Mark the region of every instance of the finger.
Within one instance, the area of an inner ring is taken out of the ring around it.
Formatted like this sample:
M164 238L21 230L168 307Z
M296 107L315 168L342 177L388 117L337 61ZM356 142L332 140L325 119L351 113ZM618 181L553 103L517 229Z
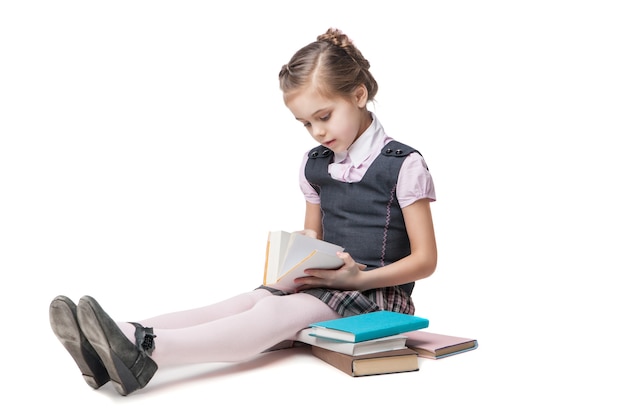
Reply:
M303 289L323 287L325 282L324 279L315 277L301 277L303 278L298 278L293 281L299 285L298 289Z
M307 276L307 277L313 279L311 278L327 279L331 277L335 274L337 270L331 269L308 269L303 272L308 275ZM297 278L299 279L303 279L304 277L302 278Z

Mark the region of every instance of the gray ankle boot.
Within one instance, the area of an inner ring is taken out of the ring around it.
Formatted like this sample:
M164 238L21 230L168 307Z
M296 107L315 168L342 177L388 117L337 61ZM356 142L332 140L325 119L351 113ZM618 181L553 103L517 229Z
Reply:
M85 296L80 299L78 306L78 321L85 336L100 357L118 393L125 396L145 386L150 380L158 369L157 364L150 357L154 349L154 339L153 328L146 328L137 323L132 323L136 328L135 334L136 342L132 344L117 325L93 298L89 296Z

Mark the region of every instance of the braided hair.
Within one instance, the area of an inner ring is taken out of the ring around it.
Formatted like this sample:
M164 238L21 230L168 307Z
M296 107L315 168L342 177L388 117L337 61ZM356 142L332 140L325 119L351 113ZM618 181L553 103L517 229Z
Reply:
M287 64L283 65L279 73L279 85L285 96L297 91L304 87L311 86L317 88L320 93L327 96L337 95L348 96L360 85L364 85L368 93L368 100L372 102L378 90L378 84L369 70L370 64L347 36L338 29L330 28L323 34L318 36L316 41L305 46L296 52Z

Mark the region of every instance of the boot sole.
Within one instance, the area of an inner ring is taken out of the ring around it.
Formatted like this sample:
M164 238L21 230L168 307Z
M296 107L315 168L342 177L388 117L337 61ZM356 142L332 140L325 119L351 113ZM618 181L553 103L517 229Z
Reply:
M79 327L76 316L76 307L72 301L68 298L63 296L58 296L50 303L49 314L51 327L55 335L69 353L79 368L86 383L94 389L97 389L109 381L109 376L104 365L93 348L88 346L88 342L82 333Z

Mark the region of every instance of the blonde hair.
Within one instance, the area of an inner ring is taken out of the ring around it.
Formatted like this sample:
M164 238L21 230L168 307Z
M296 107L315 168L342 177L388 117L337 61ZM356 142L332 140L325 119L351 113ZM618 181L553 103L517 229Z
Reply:
M294 92L306 86L314 86L322 94L328 96L336 95L349 96L359 85L364 85L368 93L368 101L372 101L378 90L378 84L369 70L370 65L350 39L338 29L330 28L323 34L318 36L316 41L309 44L297 51L287 64L283 65L279 73L279 83L284 95Z

